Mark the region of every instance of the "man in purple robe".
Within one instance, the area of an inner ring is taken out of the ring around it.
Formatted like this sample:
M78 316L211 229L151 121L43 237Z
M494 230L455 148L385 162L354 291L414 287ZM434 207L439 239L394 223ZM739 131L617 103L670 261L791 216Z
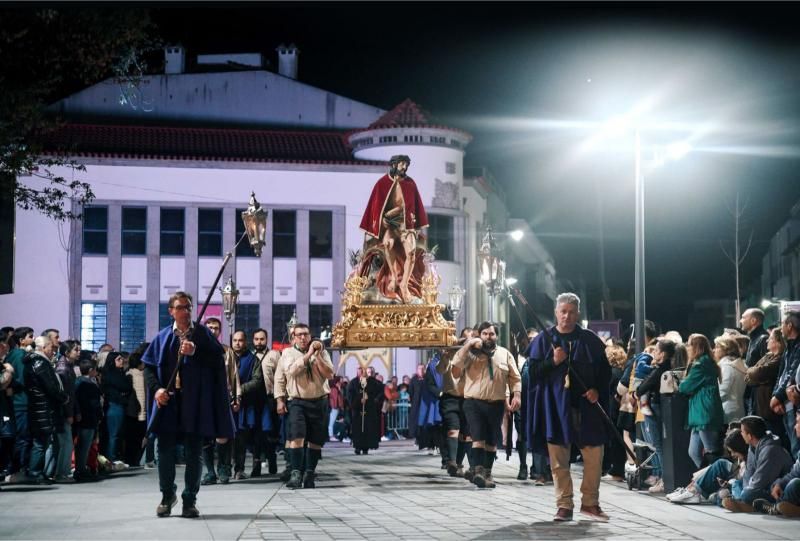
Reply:
M598 521L607 521L608 517L601 509L599 503L599 486L602 473L603 448L609 437L600 407L607 408L609 396L610 367L602 340L593 332L577 325L580 315L580 298L572 293L562 293L557 297L555 313L556 325L537 335L531 343L528 374L526 424L528 444L534 451L548 454L555 486L557 510L554 521L571 521L573 516L573 487L570 472L570 454L572 443L579 448L583 457L584 471L581 487L582 499L581 514Z
M175 323L162 329L152 341L142 357L145 368L145 379L150 395L154 397L153 406L149 416L149 433L158 435L158 460L159 483L163 498L157 508L157 517L167 517L177 502L175 479L175 453L176 441L182 434L184 441L186 463L182 518L199 518L199 512L195 504L200 485L202 470L201 450L204 439L216 439L218 443L225 443L234 436L234 428L229 401L223 347L206 327L192 323L192 296L180 290L170 297L168 310ZM178 369L173 386L169 382L177 364Z

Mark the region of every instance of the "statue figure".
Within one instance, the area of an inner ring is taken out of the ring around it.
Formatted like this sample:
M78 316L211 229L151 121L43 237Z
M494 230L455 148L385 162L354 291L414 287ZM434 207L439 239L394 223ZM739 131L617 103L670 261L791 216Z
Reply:
M379 266L375 278L375 287L382 296L392 302L410 303L421 298L421 286L425 268L423 257L425 250L419 246L418 238L423 229L429 226L428 219L415 182L407 174L411 159L403 154L391 157L389 172L377 181L370 196L360 227L366 234L364 253L358 271L361 276L368 276L374 271L373 266Z

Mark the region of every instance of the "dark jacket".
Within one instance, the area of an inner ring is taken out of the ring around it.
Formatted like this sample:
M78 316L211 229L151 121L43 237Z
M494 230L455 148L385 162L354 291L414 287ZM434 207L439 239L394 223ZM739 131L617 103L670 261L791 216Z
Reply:
M48 359L39 353L33 352L25 356L23 360L24 379L28 398L28 417L29 429L32 434L51 434L58 429L63 429L63 421L62 408L68 400L68 395L63 389L56 373Z
M75 395L75 391L76 375L72 364L62 355L56 364L55 370L61 381L64 391L68 394L68 399L63 408L63 416L69 418L74 418L78 410Z
M133 391L132 379L120 369L106 367L102 375L102 382L101 389L107 401L107 402L121 405L127 407L130 395Z
M752 367L767 354L767 343L769 334L761 325L748 334L750 340L745 358L745 363L748 368Z
M787 348L782 358L778 377L773 390L773 396L779 400L782 404L787 402L788 398L786 392L786 388L795 383L795 375L800 364L800 339L788 340Z
M80 421L76 423L79 428L84 429L96 429L103 416L100 388L94 380L87 376L82 376L77 378L75 390L77 408L80 414Z

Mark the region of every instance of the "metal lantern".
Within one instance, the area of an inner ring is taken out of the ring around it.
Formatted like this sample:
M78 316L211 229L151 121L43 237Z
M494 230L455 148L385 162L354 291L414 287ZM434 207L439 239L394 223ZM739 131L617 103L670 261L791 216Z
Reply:
M290 338L291 340L292 332L294 327L298 322L296 311L297 310L293 310L293 313L290 319L287 323L287 334Z
M242 213L242 217L247 235L251 246L256 256L260 257L262 250L266 243L267 213L256 199L254 192L251 192L251 196L248 209Z
M226 282L224 287L219 289L222 295L223 305L223 312L228 322L231 321L235 314L238 301L238 297L240 292L236 287L236 286L232 276Z
M481 282L485 285L491 294L497 294L502 287L505 279L505 268L506 264L501 256L501 252L492 231L491 226L488 225L479 251L480 273Z
M449 305L449 309L453 316L453 320L457 319L458 314L462 308L464 299L465 291L459 284L457 278L452 287L448 291Z

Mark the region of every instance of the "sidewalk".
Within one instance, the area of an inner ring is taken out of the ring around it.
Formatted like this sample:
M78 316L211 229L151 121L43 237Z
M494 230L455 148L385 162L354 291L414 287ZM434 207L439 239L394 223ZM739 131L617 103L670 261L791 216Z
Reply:
M519 465L514 454L508 463L502 451L494 469L497 489L480 490L460 479L449 477L440 467L440 457L420 452L408 441L382 443L380 449L358 457L344 444L328 444L318 470L317 490L288 490L273 476L201 488L197 503L203 518L193 521L179 518L180 502L172 518L156 519L154 510L160 499L155 470L141 470L119 473L100 483L43 487L3 486L0 495L0 538L7 539L310 539L497 540L512 539L720 539L731 540L796 539L800 521L756 515L736 515L712 506L679 506L667 503L663 498L629 491L622 483L602 483L601 504L612 520L605 524L579 519L572 523L554 524L553 486L538 487L515 479ZM181 491L183 469L179 469L178 487ZM579 469L572 470L578 488Z

